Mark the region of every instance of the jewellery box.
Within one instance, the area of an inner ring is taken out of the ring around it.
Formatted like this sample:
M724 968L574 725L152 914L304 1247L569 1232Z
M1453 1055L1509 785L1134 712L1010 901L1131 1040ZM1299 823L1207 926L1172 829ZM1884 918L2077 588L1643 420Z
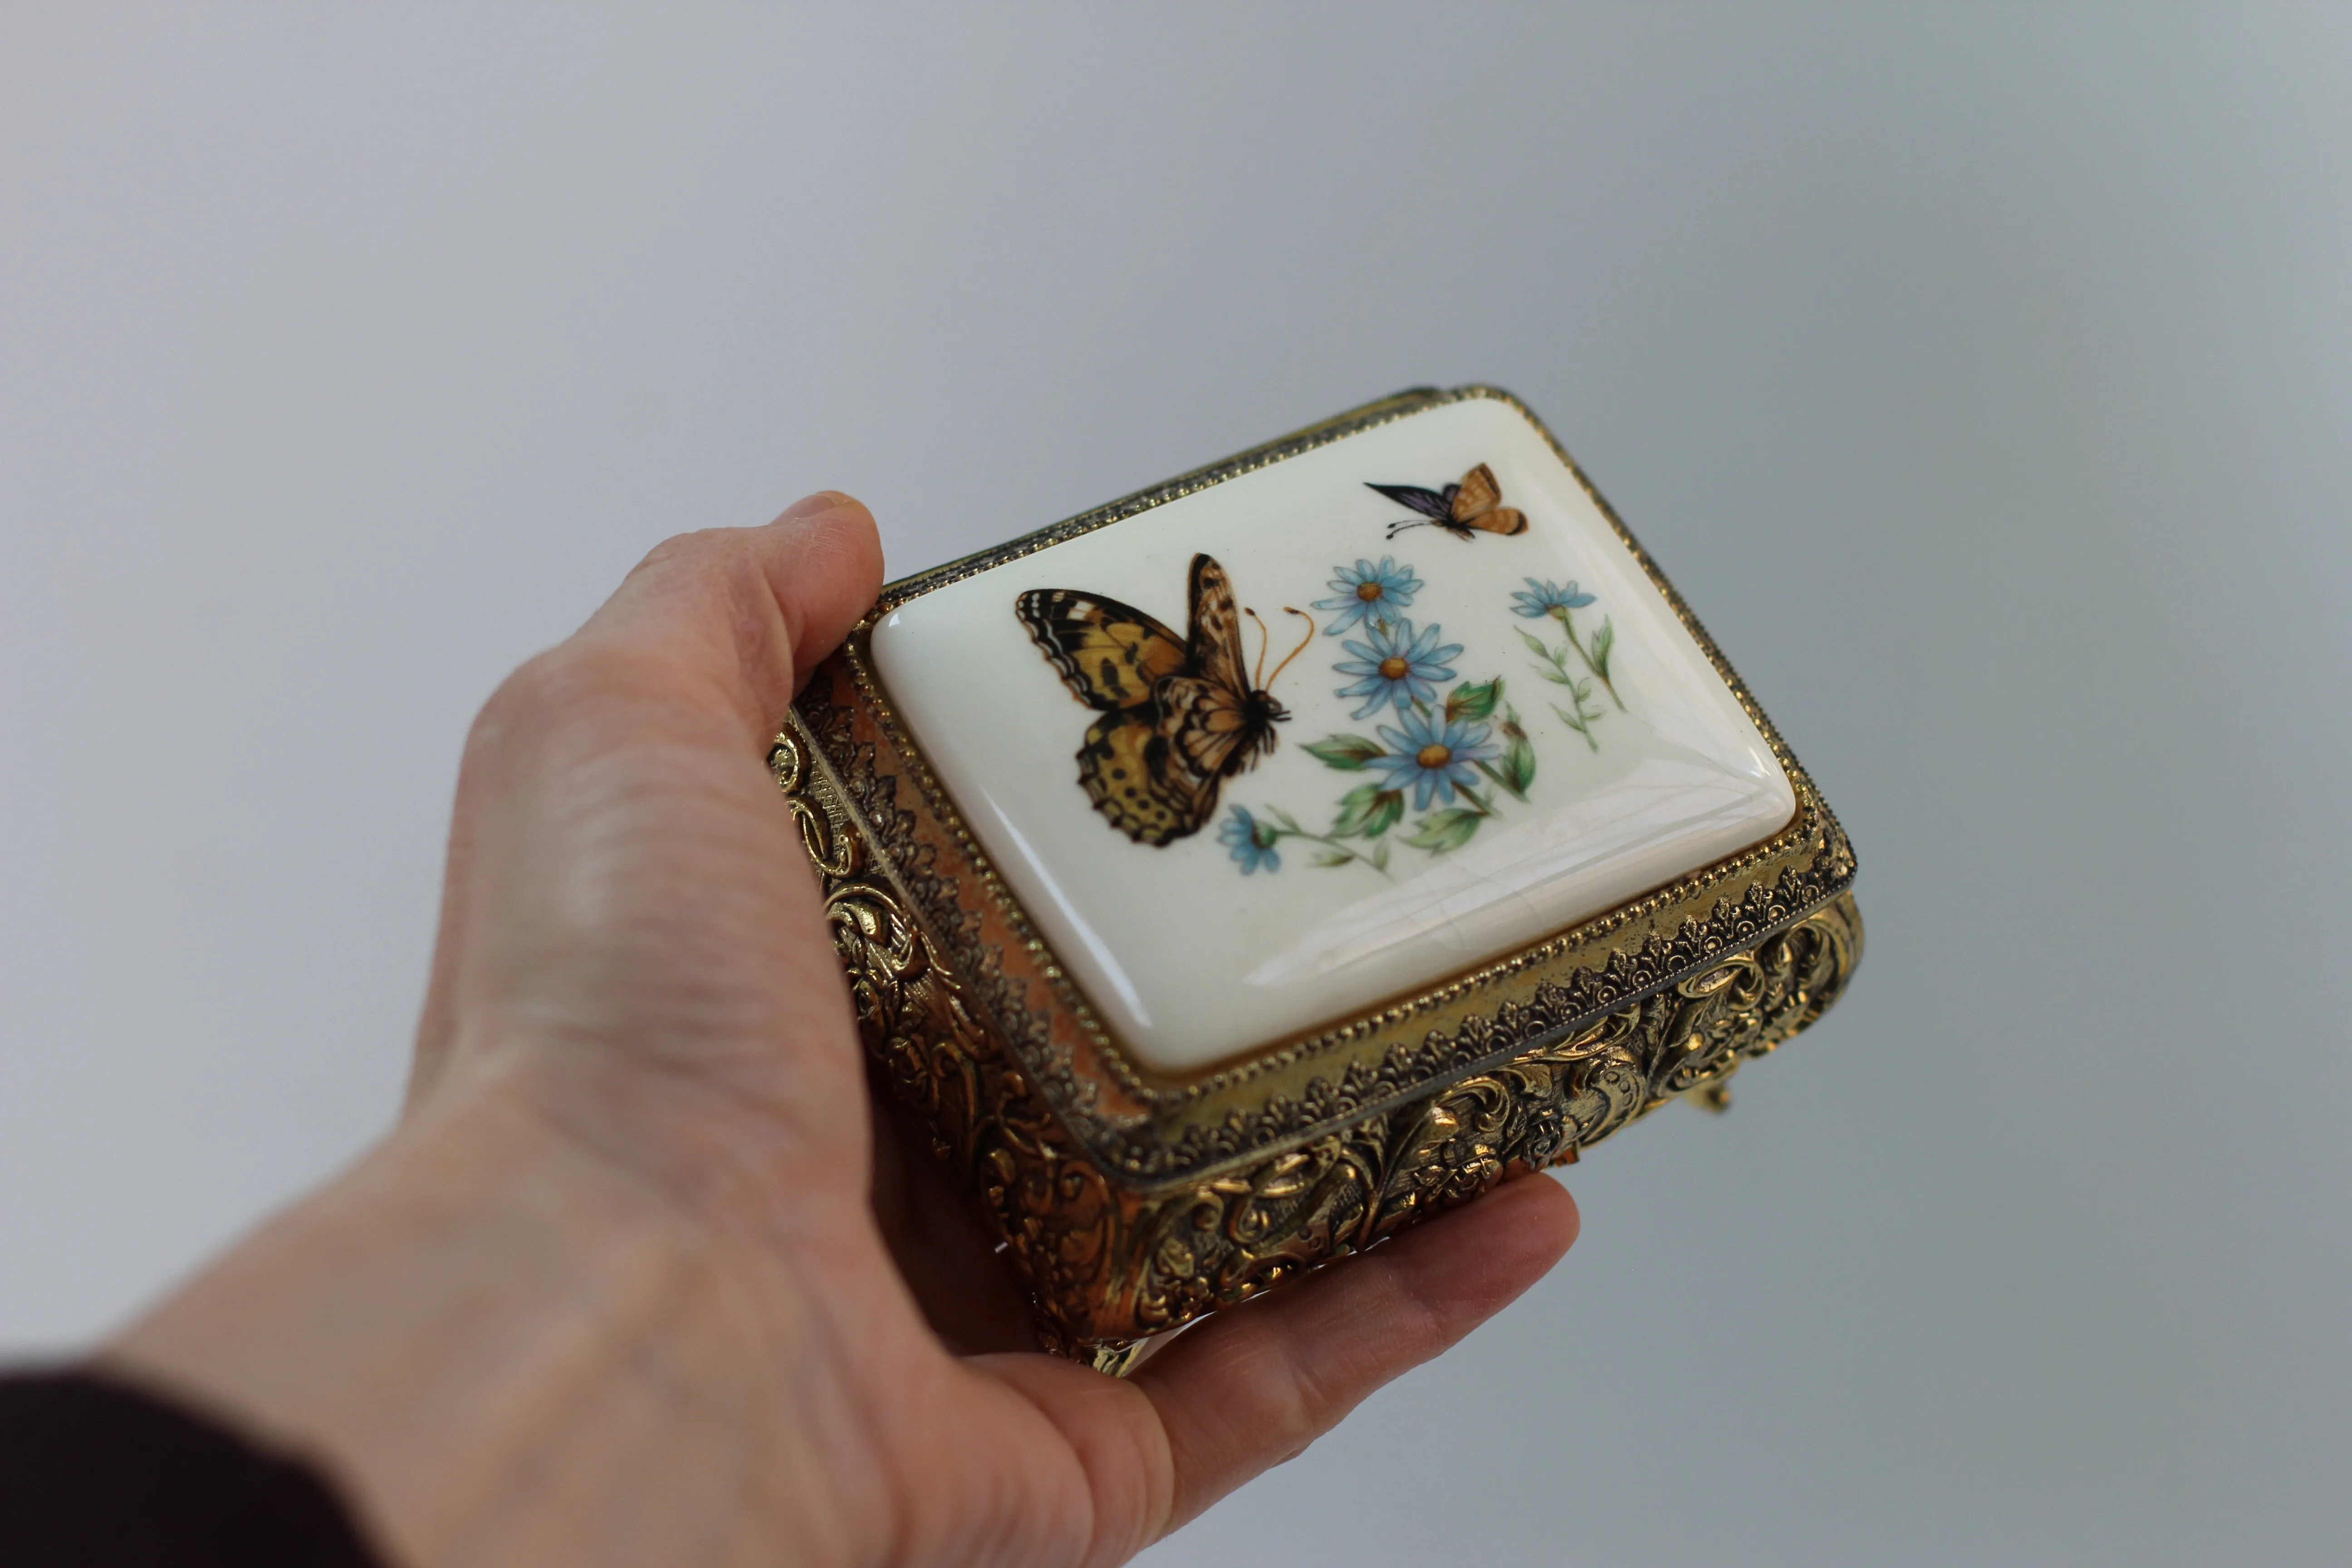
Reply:
M1509 395L1475 386L1403 393L974 556L895 583L803 691L769 761L820 876L866 1046L955 1178L971 1190L1029 1286L1047 1347L1121 1370L1138 1344L1578 1152L1677 1095L1721 1107L1730 1073L1812 1022L1842 992L1862 952L1851 847L1824 802L1697 620L1552 437Z

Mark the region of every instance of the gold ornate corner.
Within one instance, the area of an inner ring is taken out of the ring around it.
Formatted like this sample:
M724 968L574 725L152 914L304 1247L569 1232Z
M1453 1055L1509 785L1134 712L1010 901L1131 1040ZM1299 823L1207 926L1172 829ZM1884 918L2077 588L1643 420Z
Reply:
M1134 1363L1129 1347L1381 1240L1518 1175L1563 1162L1672 1098L1717 1089L1746 1058L1765 1053L1814 1020L1842 992L1861 955L1862 928L1850 894L1843 892L1788 927L1614 1011L1355 1122L1206 1176L1149 1188L1117 1182L1078 1144L942 954L895 868L872 855L837 784L805 737L789 730L776 736L768 761L821 878L831 929L851 985L862 1036L898 1099L930 1130L934 1155L975 1197L1030 1289L1045 1346L1117 1372Z

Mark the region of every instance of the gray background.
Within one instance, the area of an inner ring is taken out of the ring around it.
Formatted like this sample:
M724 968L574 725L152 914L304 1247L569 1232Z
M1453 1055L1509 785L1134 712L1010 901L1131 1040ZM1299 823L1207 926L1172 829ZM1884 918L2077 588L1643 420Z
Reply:
M512 664L566 632L667 531L756 521L820 485L869 500L899 571L988 543L1407 383L1492 380L1521 393L1570 443L1727 647L1855 834L1872 948L1856 990L1827 1024L1742 1081L1727 1119L1675 1107L1570 1173L1588 1228L1564 1268L1472 1342L1372 1400L1344 1429L1149 1556L1169 1564L1517 1561L1822 1564L2339 1562L2352 1540L2352 1239L2340 935L2347 878L2347 419L2352 410L2352 27L2343 9L1738 7L593 12L112 12L16 4L0 20L0 1346L79 1344L387 1127L422 987L453 766L470 712Z

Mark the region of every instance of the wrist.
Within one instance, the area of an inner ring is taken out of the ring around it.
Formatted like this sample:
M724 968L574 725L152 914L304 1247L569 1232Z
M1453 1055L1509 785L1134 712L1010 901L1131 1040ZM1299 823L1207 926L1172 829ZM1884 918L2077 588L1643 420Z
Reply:
M656 1187L556 1129L520 1097L488 1089L437 1096L342 1178L271 1222L108 1347L102 1358L125 1375L152 1383L321 1463L395 1559L436 1562L460 1545L581 1521L548 1518L548 1494L610 1480L622 1495L658 1468L673 1408L740 1378L740 1366L771 1359L793 1331L791 1311L745 1310L746 1281L723 1278L722 1253L686 1209Z

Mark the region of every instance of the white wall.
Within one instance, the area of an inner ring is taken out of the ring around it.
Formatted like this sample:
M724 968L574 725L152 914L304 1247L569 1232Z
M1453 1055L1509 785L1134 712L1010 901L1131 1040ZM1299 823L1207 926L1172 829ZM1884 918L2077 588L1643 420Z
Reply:
M1744 1079L1727 1120L1673 1109L1572 1172L1587 1234L1559 1274L1491 1328L1149 1558L1154 1565L1463 1561L1832 1564L2337 1562L2352 1531L2352 1221L2342 968L2352 563L2345 464L2352 395L2352 31L2340 9L1748 6L821 10L123 10L14 4L0 13L0 1345L79 1343L387 1126L423 982L447 795L467 717L508 668L571 628L650 542L684 527L755 521L818 486L867 498L899 570L981 546L1409 382L1489 379L1521 392L1573 446L1719 636L1856 836L1872 950L1856 990L1820 1031Z

